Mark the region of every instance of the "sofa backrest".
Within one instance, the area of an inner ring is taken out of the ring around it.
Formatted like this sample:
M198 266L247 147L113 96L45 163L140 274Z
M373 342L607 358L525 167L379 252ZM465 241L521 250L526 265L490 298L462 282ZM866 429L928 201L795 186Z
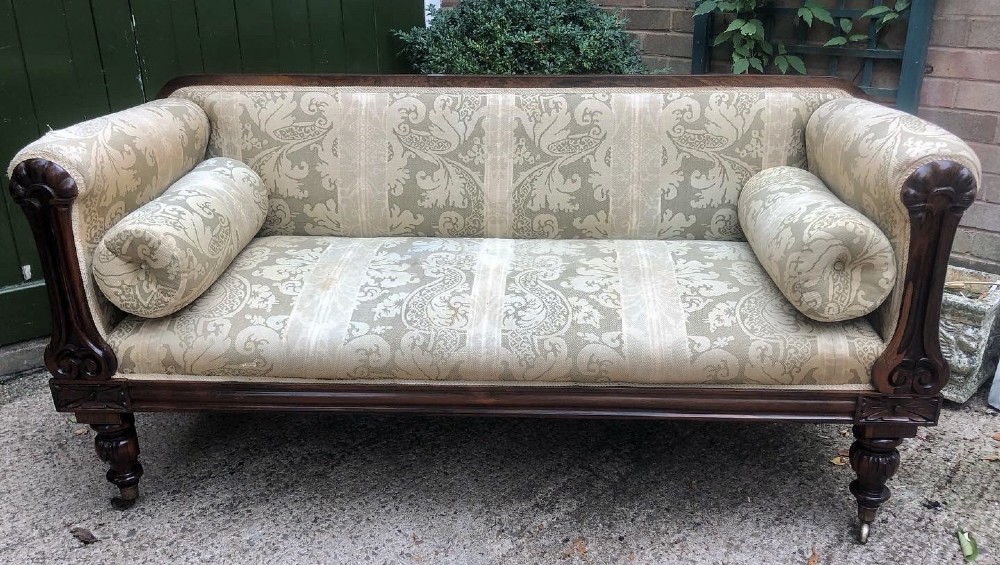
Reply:
M806 166L804 130L811 113L825 102L852 94L834 86L775 88L723 87L658 88L630 87L536 88L532 87L199 85L178 88L170 95L189 99L203 107L212 125L208 156L241 159L261 176L270 190L270 209L262 235L289 234L364 236L407 235L473 237L682 239L744 240L736 214L742 184L762 169L779 165Z

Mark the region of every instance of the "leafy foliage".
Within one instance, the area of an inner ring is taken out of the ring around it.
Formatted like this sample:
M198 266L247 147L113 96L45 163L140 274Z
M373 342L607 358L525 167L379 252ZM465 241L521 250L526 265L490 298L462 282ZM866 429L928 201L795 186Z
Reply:
M784 75L790 68L801 74L806 74L805 64L801 58L788 52L785 43L771 41L767 38L762 20L758 16L759 11L774 4L774 0L699 0L695 15L715 13L732 15L733 19L726 29L715 37L714 46L726 43L731 44L733 63L732 70L734 74L749 73L752 69L762 73L771 65ZM819 4L820 0L806 0L796 13L796 18L811 28L816 21L832 26L837 34L823 46L842 46L849 43L867 40L868 34L853 33L856 24L851 18L835 18L830 10ZM899 18L909 10L911 0L897 0L893 7L882 5L874 7L862 14L859 19L871 19L877 37L888 23Z
M404 44L403 54L416 69L424 73L465 74L634 74L647 72L636 41L629 38L625 30L625 21L619 14L606 12L589 0L462 0L456 7L446 10L431 8L431 26L395 32Z

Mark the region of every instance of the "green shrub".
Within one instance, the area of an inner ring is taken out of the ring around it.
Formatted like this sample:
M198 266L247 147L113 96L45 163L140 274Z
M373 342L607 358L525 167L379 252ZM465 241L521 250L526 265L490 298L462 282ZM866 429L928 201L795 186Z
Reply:
M635 40L630 39L624 28L624 19L618 14L603 11L589 0L462 0L455 8L444 10L431 8L432 21L429 27L416 27L409 31L396 33L405 45L402 54L419 72L449 74L631 74L647 72Z

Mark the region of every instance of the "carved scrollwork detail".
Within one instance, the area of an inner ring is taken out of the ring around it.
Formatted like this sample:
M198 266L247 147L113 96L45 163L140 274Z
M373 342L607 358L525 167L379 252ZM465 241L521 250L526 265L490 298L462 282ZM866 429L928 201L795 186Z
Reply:
M45 354L46 366L56 379L108 380L117 369L117 360L111 348L100 334L91 316L81 275L72 228L71 207L78 194L78 187L72 176L60 165L44 159L30 159L17 165L11 178L10 191L14 200L22 209L28 218L41 259L52 316L52 337Z
M905 397L878 395L864 396L859 399L855 420L856 424L893 423L928 425L933 425L937 423L941 406L941 397L911 396Z
M63 382L52 380L50 386L56 408L59 412L89 411L93 410L102 411L129 412L130 404L125 383L87 383L79 381Z
M884 352L876 361L872 371L873 384L879 392L894 395L914 394L931 396L937 394L946 385L949 375L948 365L941 351L939 340L940 312L947 266L952 244L962 214L974 201L977 187L974 173L959 163L951 161L934 161L921 167L907 178L899 195L910 216L910 241L899 318L896 329Z

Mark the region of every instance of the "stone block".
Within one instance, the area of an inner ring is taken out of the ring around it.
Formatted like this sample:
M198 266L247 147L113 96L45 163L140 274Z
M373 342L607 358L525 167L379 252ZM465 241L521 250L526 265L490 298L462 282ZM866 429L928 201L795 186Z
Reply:
M981 162L983 172L995 174L1000 174L1000 146L991 144L978 143L970 141L968 144L978 156Z
M926 77L923 82L921 93L921 106L948 107L952 107L954 102L957 91L958 82L952 79L942 79L930 77Z
M918 113L919 116L944 128L967 141L975 141L987 143L992 143L996 136L996 131L1000 121L1000 115L969 111L921 108Z
M1000 234L985 232L977 232L972 240L971 254L975 257L992 261L1000 262Z
M972 228L995 232L1000 232L1000 205L977 200L972 205L964 214L962 220L961 225Z
M681 10L674 10L671 14L671 30L676 32L689 33L693 33L693 28L694 20L693 11Z
M1000 307L1000 276L956 267L949 266L942 308L939 334L942 350L951 370L950 380L943 392L944 398L956 402L965 402L994 374L1000 354L1000 327L997 323L997 312Z
M955 47L965 47L969 33L970 25L969 19L965 17L957 17L955 18L935 18L932 24L932 31L930 45L934 46Z
M1000 175L992 174L984 174L982 180L977 197L992 203L1000 203Z
M622 12L627 21L627 29L638 30L660 30L664 31L670 29L670 11L661 9L624 9Z
M969 22L969 33L966 44L968 47L1000 50L1000 17L985 17L981 18L971 18Z
M1000 111L1000 75L1000 69L997 71L997 82L963 81L959 83L955 103L956 108L979 110L990 112ZM995 62L1000 66L1000 58Z
M1000 51L988 51L935 47L928 50L927 62L933 67L933 76L971 79L987 81L1000 81Z
M975 232L971 229L960 227L957 231L953 244L952 251L954 253L966 254L971 252L973 235Z
M642 35L641 45L644 54L653 55L676 56L690 56L692 52L693 35L688 34L666 33L648 33Z

